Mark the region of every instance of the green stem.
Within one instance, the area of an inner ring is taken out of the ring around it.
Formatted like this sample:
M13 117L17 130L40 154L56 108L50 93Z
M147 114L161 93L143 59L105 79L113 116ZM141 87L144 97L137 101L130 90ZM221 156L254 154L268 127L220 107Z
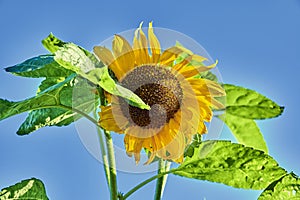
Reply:
M160 200L162 197L164 190L167 178L167 174L157 179L154 200ZM169 170L170 166L170 163L161 159L160 158L158 165L158 172L156 173L160 174L165 172Z
M109 169L108 156L104 145L105 145L104 141L103 134L100 129L98 125L97 127L96 127L99 140L100 148L101 155L104 169L105 174L107 183L109 188L110 188L110 182ZM94 114L94 118L96 119L98 118L97 115L96 110L95 108Z
M168 176L168 174L164 175L163 178L162 189L162 193L161 198L162 196L163 195L167 180ZM163 171L169 171L171 166L171 162L166 161L165 170Z
M122 200L125 200L136 191L141 188L145 185L158 178L163 177L163 176L176 171L180 169L176 168L174 169L172 169L168 171L166 171L160 174L158 174L149 178L146 180L142 182L133 188L124 195L123 194Z
M113 200L117 200L118 196L116 170L115 158L114 153L113 142L111 137L110 132L103 129L106 137L106 142L108 161L108 165L105 165L109 167L108 173L109 171L109 176L107 176L107 179L109 183L110 191L110 199ZM69 110L71 110L81 115L86 118L93 123L98 127L100 127L97 120L85 113L77 109L62 105L60 105L56 107L58 107ZM103 143L105 142L102 139ZM104 149L104 144L103 147Z
M104 130L105 134L106 135L110 137L106 137L106 143L108 154L109 171L110 177L110 199L113 200L117 200L118 196L117 183L117 176L115 158L114 153L113 142L109 131Z

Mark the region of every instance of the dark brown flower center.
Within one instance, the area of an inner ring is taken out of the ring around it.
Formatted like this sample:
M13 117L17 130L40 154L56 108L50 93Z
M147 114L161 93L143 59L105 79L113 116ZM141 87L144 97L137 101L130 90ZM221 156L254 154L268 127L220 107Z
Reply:
M128 118L131 124L135 124L142 127L155 128L159 128L169 121L180 108L181 103L183 95L180 83L174 74L164 66L146 65L142 65L144 66L137 67L131 71L120 81L121 85L127 88L132 91L137 95L147 104L152 108L149 110L144 110L130 105L123 99L119 99L121 106L122 113Z

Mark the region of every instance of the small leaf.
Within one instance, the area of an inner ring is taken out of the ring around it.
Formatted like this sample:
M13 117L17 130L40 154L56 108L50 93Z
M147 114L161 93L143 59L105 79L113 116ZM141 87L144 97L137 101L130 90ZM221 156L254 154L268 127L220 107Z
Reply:
M264 140L263 136L255 121L251 119L248 119L235 116L228 113L225 114L218 117L222 120L223 120L230 129L232 133L235 137L239 143L249 147L252 147L259 150L263 151L268 154L268 149L265 141Z
M73 73L73 72L62 67L54 60L54 56L50 55L42 55L27 60L21 63L11 67L5 68L6 71L16 75L27 77L37 78L42 77L66 77Z
M31 179L24 180L12 186L5 188L0 191L0 200L5 200L20 199L29 200L27 199L44 200L48 200L45 189L44 184L39 180L35 178L31 178Z
M241 87L228 84L223 84L224 88L226 92L226 112L232 115L250 119L260 119L273 118L278 116L282 114L284 108L279 106L274 102L266 97L252 90Z
M267 187L259 197L258 199L261 200L290 200L294 199L295 200L300 199L300 180L298 176L293 173L290 173L275 181Z
M254 189L258 189L258 190L266 188L269 184L286 174L286 171L278 166L277 162L271 157L263 152L249 147L246 147L240 144L235 144L228 141L206 141L201 143L199 147L194 149L194 153L192 157L186 157L184 161L177 169L173 170L174 174L190 178L201 180L206 180L225 184L237 188Z

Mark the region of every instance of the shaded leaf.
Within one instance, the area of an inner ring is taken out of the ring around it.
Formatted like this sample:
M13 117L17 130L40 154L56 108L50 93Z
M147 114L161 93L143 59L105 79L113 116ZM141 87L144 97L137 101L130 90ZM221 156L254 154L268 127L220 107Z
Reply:
M263 152L240 144L235 144L228 141L206 141L201 143L199 147L194 149L194 155L191 157L186 157L183 163L175 170L172 170L174 174L186 177L201 180L206 180L225 184L236 188L255 189L264 189L275 180L286 174L286 171L278 166L277 162L271 157Z
M47 126L64 126L68 125L82 117L81 115L75 112L61 108L47 108L30 111L27 117L18 130L17 134L21 135L28 134L40 128ZM76 108L81 110L82 112L89 113L95 108L93 103L96 99L97 96L92 93L93 87L87 84L85 80L77 78L75 84L69 84L62 86L60 94L60 99L62 104L72 108ZM44 80L40 86L38 91L42 91L46 88L57 83L57 80L53 80L49 79Z
M250 119L260 119L273 118L278 116L282 114L284 108L279 106L274 102L268 98L260 94L255 91L241 87L228 84L223 84L224 88L226 92L226 112L232 115Z
M279 200L283 199L294 200L300 199L300 180L298 176L293 173L290 173L275 181L267 187L259 197L258 199L261 200Z
M95 102L96 95L92 93L91 88L86 82L85 80L75 79L76 75L72 75L63 81L51 86L47 85L46 89L38 93L37 96L18 102L11 102L6 100L0 99L0 120L4 119L8 117L28 111L31 111L27 118L18 131L18 134L27 134L44 126L56 125L60 126L67 125L82 116L72 110L76 109L87 114L93 110ZM47 80L45 84L50 84Z
M20 199L24 199L29 200L27 199L42 200L48 200L45 189L44 184L39 180L35 178L31 178L31 179L24 180L12 186L5 188L0 191L0 200L5 200Z
M54 60L54 56L52 55L42 55L27 60L21 63L11 67L5 68L6 71L16 75L27 77L37 78L42 77L66 77L73 73L73 72L62 67Z
M245 146L252 147L256 149L264 151L266 153L268 153L268 149L265 141L262 134L255 121L251 119L241 118L228 113L218 117L223 120L230 129L232 133L240 144L244 144Z

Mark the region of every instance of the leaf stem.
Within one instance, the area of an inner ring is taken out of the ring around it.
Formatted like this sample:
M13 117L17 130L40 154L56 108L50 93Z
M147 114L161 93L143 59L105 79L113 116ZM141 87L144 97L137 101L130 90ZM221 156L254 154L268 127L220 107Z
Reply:
M122 200L125 200L136 191L141 188L145 185L158 178L163 177L163 176L176 171L180 169L177 168L173 168L175 169L172 169L168 171L166 171L151 177L142 182L133 188L124 195L123 194Z

